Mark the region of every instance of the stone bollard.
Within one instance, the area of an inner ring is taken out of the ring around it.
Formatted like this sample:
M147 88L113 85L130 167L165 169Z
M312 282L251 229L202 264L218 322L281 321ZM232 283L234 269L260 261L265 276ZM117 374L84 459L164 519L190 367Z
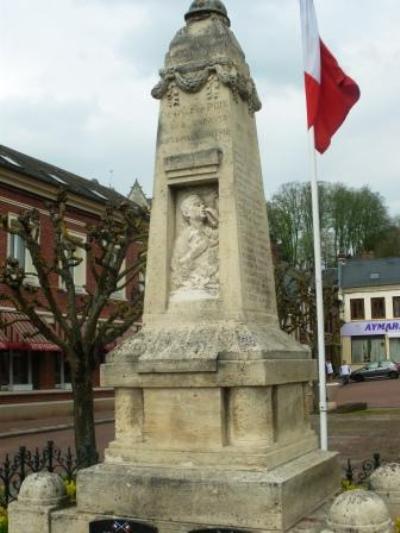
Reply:
M400 516L400 464L395 463L391 463L378 468L370 477L370 483L372 490L384 499L389 509L391 515L394 519Z
M335 383L327 383L326 388L327 399L329 403L336 403L337 396L339 391L341 388L341 384L339 383L333 382Z
M393 533L393 524L387 507L383 499L371 491L359 490L355 490L342 493L334 501L329 511L327 523L329 528L322 533Z
M29 531L29 533L50 533L50 512L63 506L68 503L68 499L63 482L60 476L54 473L44 472L40 472L29 475L22 484L19 493L18 500L10 504L8 509L9 521L9 533L20 533L24 531Z

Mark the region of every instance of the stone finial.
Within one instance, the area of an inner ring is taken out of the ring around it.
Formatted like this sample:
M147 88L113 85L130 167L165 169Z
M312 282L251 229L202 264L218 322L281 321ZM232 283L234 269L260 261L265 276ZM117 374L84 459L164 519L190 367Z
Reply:
M392 533L393 529L393 523L390 517L388 509L382 498L372 492L363 490L354 490L342 493L336 498L329 511L327 524L329 529L334 533L346 533L350 532L359 533Z
M63 481L58 474L47 472L40 472L29 475L23 482L19 493L18 502L22 504L41 506L57 506L67 502L67 497Z
M369 480L372 489L385 500L391 512L392 516L399 514L400 508L400 464L394 463L389 463L379 468L371 475Z
M227 10L225 6L221 0L194 0L191 5L188 12L185 15L185 20L187 21L199 15L215 13L223 16L230 26L230 21Z

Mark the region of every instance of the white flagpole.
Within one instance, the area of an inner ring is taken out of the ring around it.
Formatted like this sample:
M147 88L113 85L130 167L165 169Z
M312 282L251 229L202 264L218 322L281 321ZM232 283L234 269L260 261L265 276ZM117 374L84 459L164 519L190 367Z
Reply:
M326 398L326 366L325 345L324 322L323 292L322 277L321 250L320 220L319 207L318 178L317 158L316 155L314 135L314 128L310 128L309 133L310 156L311 168L312 213L313 217L314 251L315 275L315 285L317 313L318 347L319 377L319 389L320 437L320 442L321 450L328 451L327 401Z

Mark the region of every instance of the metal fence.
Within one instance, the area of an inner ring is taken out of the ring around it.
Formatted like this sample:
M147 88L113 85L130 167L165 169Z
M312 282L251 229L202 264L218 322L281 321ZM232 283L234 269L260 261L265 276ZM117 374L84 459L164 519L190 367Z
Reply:
M4 463L0 463L0 507L7 507L9 503L17 498L20 487L26 476L32 473L43 471L55 472L61 475L63 479L69 482L75 480L79 465L76 457L72 452L70 446L65 453L55 446L53 441L48 441L46 446L41 450L37 448L33 451L27 450L26 446L21 446L13 458L7 454ZM367 460L355 467L350 459L348 459L346 468L344 470L345 480L351 484L366 484L370 475L381 466L382 462L381 457L379 453L375 453L372 458Z
M75 479L79 466L76 458L73 454L70 447L64 452L55 446L53 441L48 441L46 446L41 450L37 448L33 451L27 450L26 446L21 446L16 454L11 459L8 453L4 462L0 464L0 506L7 507L9 503L17 498L22 483L28 474L42 471L55 472L59 474L67 481L71 481Z
M371 474L378 468L382 465L381 457L379 453L374 453L372 458L362 462L358 467L354 467L350 459L348 459L347 464L345 471L345 478L349 483L354 484L363 484L367 482Z

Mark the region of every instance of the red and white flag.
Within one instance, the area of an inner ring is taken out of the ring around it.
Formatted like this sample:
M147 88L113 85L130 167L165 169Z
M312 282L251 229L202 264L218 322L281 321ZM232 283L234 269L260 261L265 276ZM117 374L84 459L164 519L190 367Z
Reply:
M317 20L313 0L300 0L305 73L305 81L307 105L308 127L314 127L315 147L320 153L324 153L330 145L333 136L345 120L350 110L358 100L360 96L360 90L356 83L344 73L331 53L320 38L318 30Z

